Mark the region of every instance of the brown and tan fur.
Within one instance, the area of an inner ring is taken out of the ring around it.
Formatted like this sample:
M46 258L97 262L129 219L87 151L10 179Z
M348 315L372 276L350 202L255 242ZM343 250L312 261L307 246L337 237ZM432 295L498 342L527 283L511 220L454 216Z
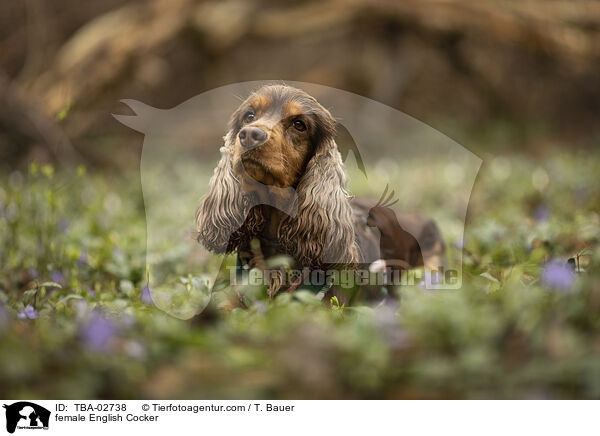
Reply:
M299 89L281 85L269 85L261 88L250 95L231 116L221 159L210 182L209 191L197 212L198 239L208 249L217 253L248 251L251 239L259 239L264 256L283 254L293 257L299 267L322 268L328 265L345 265L352 268L363 263L369 250L381 250L382 255L401 260L408 268L424 264L423 255L416 239L402 228L403 216L387 208L368 208L366 203L352 199L346 190L346 178L341 157L334 138L336 124L332 115L311 96ZM264 205L252 206L251 195L259 195L267 187L279 188L284 192L291 188L297 195L297 214L291 216L275 207ZM246 127L260 129L268 137L263 143L251 149L242 145L239 132ZM366 227L381 226L381 234L385 234L388 246L375 241ZM441 240L433 223L434 239Z

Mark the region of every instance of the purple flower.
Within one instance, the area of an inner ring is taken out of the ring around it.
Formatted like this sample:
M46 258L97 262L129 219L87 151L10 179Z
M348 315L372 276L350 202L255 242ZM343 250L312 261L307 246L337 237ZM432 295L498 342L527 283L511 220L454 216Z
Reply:
M536 221L541 222L545 222L549 220L551 215L551 211L550 207L544 204L539 204L536 208L534 212L534 217Z
M59 271L54 271L51 276L51 280L62 285L64 285L65 281L65 278L63 273Z
M141 291L141 300L146 304L154 304L153 301L151 294L151 290L150 290L149 286L145 286Z
M90 348L94 350L100 351L108 349L116 334L116 328L114 323L99 311L93 311L89 320L82 330L81 336L85 344Z
M18 317L20 319L34 319L38 318L38 313L35 309L35 308L30 305L27 305L23 311L19 312Z
M80 255L77 261L77 264L78 268L81 268L87 264L88 260L87 251L84 249L82 249L80 253Z
M575 277L575 273L568 264L555 260L550 260L545 266L541 276L542 282L549 288L560 290L568 290L573 284Z
M87 289L88 295L92 298L96 297L95 296L95 291L92 289L88 287Z

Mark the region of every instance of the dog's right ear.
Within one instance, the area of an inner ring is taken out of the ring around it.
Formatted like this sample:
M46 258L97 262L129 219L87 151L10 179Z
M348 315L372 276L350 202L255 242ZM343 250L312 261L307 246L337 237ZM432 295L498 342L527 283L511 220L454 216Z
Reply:
M225 144L221 149L221 158L209 183L209 191L196 212L196 224L198 235L198 240L210 251L217 253L227 253L235 250L241 242L241 236L239 230L243 225L247 213L246 202L242 192L240 183L233 171L233 151L234 143L231 131L225 138Z

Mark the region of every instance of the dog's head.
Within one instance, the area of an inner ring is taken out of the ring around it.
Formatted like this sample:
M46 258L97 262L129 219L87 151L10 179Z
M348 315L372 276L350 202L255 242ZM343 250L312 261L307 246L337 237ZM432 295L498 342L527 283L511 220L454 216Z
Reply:
M331 114L312 97L299 89L281 85L269 85L261 88L250 95L232 115L221 159L210 182L209 191L197 213L198 238L210 251L221 252L233 251L259 233L265 224L261 209L254 206L267 203L261 200L277 194L293 192L298 213L284 216L276 225L278 244L302 265L317 266L325 264L354 264L357 260L357 249L355 241L349 197L345 188L346 181L341 156L334 140L335 122ZM276 202L269 205L279 207Z
M311 96L299 89L280 85L264 86L250 95L232 115L229 126L229 134L234 143L233 152L233 162L234 172L240 176L245 172L260 183L284 188L297 186L299 179L303 174L310 159L323 144L333 139L335 128L335 121L329 112Z

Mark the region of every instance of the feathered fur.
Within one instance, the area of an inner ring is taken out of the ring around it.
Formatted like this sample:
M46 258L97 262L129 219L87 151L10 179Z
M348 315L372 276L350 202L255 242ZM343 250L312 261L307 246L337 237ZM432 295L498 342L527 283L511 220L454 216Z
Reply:
M342 160L334 139L335 121L329 112L312 97L300 90L289 87L276 85L262 88L251 95L232 116L224 145L221 149L222 156L209 183L209 190L197 212L196 219L199 240L207 249L216 253L228 253L248 244L252 238L261 239L266 222L260 204L256 204L252 193L244 190L240 174L236 172L236 147L240 147L237 137L241 126L239 120L247 106L262 98L261 104L282 105L293 102L303 109L303 115L310 124L309 151L302 168L288 168L291 173L301 173L299 179L292 185L297 195L297 212L294 216L285 214L276 227L276 239L283 253L291 256L302 266L317 268L327 264L342 264L353 265L358 262L358 250L354 235L352 210L349 196L345 188L346 180ZM272 127L270 138L287 138L278 127ZM282 143L280 147L285 154L286 148L295 145ZM269 155L260 157L268 162Z

